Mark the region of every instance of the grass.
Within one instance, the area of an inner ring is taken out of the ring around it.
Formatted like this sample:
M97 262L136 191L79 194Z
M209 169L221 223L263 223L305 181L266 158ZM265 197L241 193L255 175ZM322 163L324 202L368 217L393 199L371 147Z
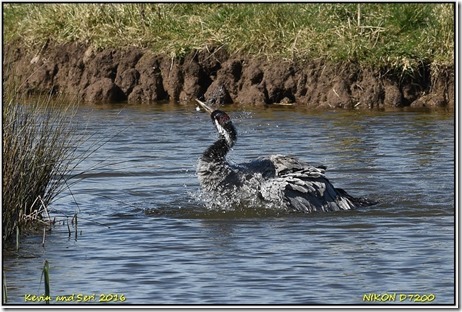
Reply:
M445 66L454 64L454 25L455 3L283 3L211 3L201 4L171 3L153 4L149 3L123 4L48 4L44 3L26 4L4 4L3 18L4 24L4 38L6 42L19 39L28 47L37 49L50 39L62 43L74 41L86 42L98 48L114 47L118 48L128 45L143 47L174 57L180 57L194 49L206 49L212 46L226 47L229 52L277 58L304 60L319 58L335 61L353 61L368 65L382 65L403 68L415 66L423 61Z
M2 158L2 222L3 230L2 237L3 243L16 236L16 244L18 249L19 233L29 229L48 227L52 222L48 210L48 206L56 196L66 188L66 176L73 169L75 145L72 122L73 110L71 105L57 108L52 105L50 98L39 98L28 104L21 104L31 100L19 95L6 86L3 98L3 145Z

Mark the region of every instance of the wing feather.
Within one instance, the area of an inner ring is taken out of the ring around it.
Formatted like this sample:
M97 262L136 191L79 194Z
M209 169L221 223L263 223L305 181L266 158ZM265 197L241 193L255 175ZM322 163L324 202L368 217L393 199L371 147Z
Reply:
M355 206L349 199L338 192L324 175L326 167L322 166L316 167L290 156L275 155L268 159L273 163L275 177L266 181L262 184L260 192L262 198L269 201L273 201L282 198L283 204L286 208L292 208L298 211L308 212L319 211L326 211L347 210L351 209Z

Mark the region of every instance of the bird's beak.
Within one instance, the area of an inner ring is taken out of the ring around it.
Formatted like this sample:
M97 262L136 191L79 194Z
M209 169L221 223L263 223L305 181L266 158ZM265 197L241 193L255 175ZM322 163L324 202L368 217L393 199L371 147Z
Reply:
M213 111L213 109L211 108L203 102L197 99L196 100L203 109L210 113L214 112Z

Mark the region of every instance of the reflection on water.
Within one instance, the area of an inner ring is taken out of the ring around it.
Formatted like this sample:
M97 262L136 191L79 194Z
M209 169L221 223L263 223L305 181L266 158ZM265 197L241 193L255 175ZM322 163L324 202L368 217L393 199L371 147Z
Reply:
M50 263L51 297L76 294L96 295L89 303L98 303L101 294L124 294L127 304L349 304L380 303L363 301L364 294L435 294L434 304L454 304L454 123L452 115L399 112L360 114L353 112L303 112L281 109L234 111L230 113L238 129L239 139L230 156L230 161L243 162L268 154L290 154L310 162L328 165L327 175L334 184L357 196L367 196L380 200L380 205L353 211L311 214L285 213L249 208L232 212L207 211L200 199L195 167L199 155L216 137L210 118L191 107L159 106L83 108L78 113L82 132L93 134L82 150L106 142L75 169L79 177L70 181L72 194L63 194L52 206L53 213L61 222L78 211L79 233L69 236L67 226L59 222L48 235L44 248L40 237L33 235L22 238L19 252L5 250L3 262L10 304L24 304L26 294L42 294L41 271L45 258Z

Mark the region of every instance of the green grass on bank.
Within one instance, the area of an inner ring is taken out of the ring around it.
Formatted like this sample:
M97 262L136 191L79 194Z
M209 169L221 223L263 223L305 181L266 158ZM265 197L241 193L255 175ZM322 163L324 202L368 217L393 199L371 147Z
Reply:
M130 45L149 48L158 53L165 53L173 57L180 57L193 49L202 49L213 46L223 46L229 51L269 57L303 60L318 58L337 61L351 60L370 65L384 65L403 68L411 67L423 61L439 65L452 65L454 56L454 3L345 3L287 3L283 4L263 3L235 3L191 4L180 3L146 4L48 4L44 3L18 4L3 4L4 38L6 42L20 38L26 46L37 49L49 39L61 42L79 41L89 43L97 47L118 47Z

